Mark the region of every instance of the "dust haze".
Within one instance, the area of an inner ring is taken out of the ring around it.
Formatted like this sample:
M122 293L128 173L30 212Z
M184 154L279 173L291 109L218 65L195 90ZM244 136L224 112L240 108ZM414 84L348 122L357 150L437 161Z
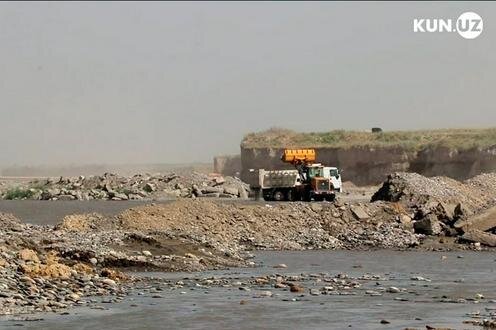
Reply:
M213 155L239 153L239 143L244 134L276 126L303 131L325 131L333 129L367 129L375 125L387 130L456 127L481 127L494 126L496 115L493 89L496 84L495 42L496 3L294 3L114 3L0 3L0 81L1 141L0 166L27 165L183 163L211 161ZM454 33L413 33L413 18L456 18L466 10L475 11L484 18L484 32L475 40L466 40Z

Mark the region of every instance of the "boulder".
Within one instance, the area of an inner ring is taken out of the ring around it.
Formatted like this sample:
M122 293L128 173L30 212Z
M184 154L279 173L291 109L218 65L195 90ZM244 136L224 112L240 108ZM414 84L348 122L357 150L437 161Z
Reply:
M192 187L192 194L193 196L197 196L197 197L202 195L203 194L201 190L201 188L200 190L196 184L193 184Z
M428 214L427 216L420 220L417 220L414 224L414 229L416 233L424 234L429 235L437 235L441 233L442 229L442 228L438 219L436 215L432 214Z
M103 186L103 190L107 191L109 193L113 193L114 191L114 190L110 184L108 183L107 183Z
M214 177L212 181L216 184L214 185L219 185L224 183L225 181L224 177L220 176L216 177Z
M114 193L113 199L124 200L128 200L128 196L126 194L122 193Z
M368 213L365 211L363 207L356 205L354 205L350 208L353 215L357 220L364 220L369 218L370 217Z
M202 189L202 193L206 194L213 193L221 193L225 190L224 189L223 187L215 187L207 186L209 187L205 187Z
M467 231L475 230L486 231L496 227L496 206L495 206L477 215L466 220L459 220L455 222L454 227L464 232L469 232Z
M243 186L239 186L238 189L238 194L239 198L244 199L248 199L248 197L249 197L247 192Z
M458 203L454 211L455 215L454 214L455 219L459 219L465 216L467 216L473 214L473 212L467 208L464 204L460 203Z
M150 193L156 191L156 186L154 184L150 183L146 183L143 189L146 192Z
M224 188L224 193L226 194L233 195L237 196L238 194L238 189L237 187L227 186L225 187Z
M496 247L496 235L478 230L471 230L469 231L464 233L461 238L464 240L471 242L477 242L487 246Z
M439 219L446 223L449 223L455 220L455 216L456 214L455 210L457 209L458 204L453 203L449 203L441 202L438 205Z
M413 222L410 216L403 214L404 215L400 215L399 220L402 225L402 227L406 230L411 231L409 232L414 232L414 229Z

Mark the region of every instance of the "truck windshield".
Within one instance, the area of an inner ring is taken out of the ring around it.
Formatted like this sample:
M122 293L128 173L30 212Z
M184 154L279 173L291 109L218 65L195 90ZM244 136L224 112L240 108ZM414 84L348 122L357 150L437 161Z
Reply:
M309 168L308 169L308 174L309 178L318 177L323 177L323 169L321 168L315 167L311 167Z
M338 175L338 170L336 169L330 169L330 176L333 177L337 177Z

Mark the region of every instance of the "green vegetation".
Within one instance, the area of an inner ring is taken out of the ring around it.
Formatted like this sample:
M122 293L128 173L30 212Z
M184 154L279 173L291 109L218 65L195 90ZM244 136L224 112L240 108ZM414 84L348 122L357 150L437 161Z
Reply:
M11 200L23 199L27 199L31 198L34 194L33 190L17 187L9 189L6 193L5 192L4 199Z
M276 128L272 128L265 131L246 135L242 141L241 146L247 148L256 148L271 147L275 148L292 147L331 147L348 148L361 146L378 147L401 147L410 150L417 150L431 146L442 146L460 149L468 149L476 147L488 147L496 144L496 128L480 129L449 129L406 131L394 131L377 133L353 131L336 130L328 132L319 132L301 133L286 129Z

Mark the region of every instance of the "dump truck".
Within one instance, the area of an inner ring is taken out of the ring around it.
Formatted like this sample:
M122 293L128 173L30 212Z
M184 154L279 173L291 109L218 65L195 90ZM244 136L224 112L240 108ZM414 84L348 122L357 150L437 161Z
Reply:
M319 201L326 200L330 201L334 200L336 192L341 192L341 179L339 171L336 167L326 167L319 163L315 163L316 155L314 149L286 149L281 158L283 162L291 164L295 166L296 170L269 170L259 169L256 175L258 180L250 186L258 195L262 195L265 201L296 201L300 200L309 201L314 200Z

